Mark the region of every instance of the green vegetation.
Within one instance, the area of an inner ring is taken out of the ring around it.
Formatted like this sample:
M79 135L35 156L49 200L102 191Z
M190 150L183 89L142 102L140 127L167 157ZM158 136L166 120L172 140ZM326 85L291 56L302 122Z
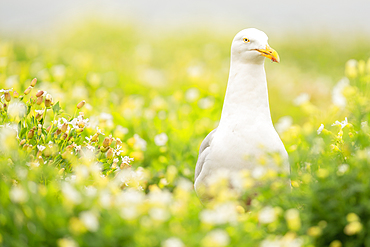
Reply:
M229 190L225 185L229 177L221 175L215 179L213 190L217 197L207 205L201 205L192 187L194 170L200 142L215 127L220 116L228 74L231 37L202 33L145 37L137 29L95 24L84 25L51 41L18 41L3 37L0 41L0 88L3 88L0 109L0 246L58 246L63 247L86 246L260 246L264 247L281 246L370 246L370 183L368 177L370 157L369 120L370 44L363 41L351 42L351 46L335 46L336 42L295 39L294 46L286 40L274 41L274 37L270 37L270 45L279 52L282 64L272 64L266 61L272 117L289 154L290 159L292 187L291 191L276 178L282 175L266 171L257 174L245 172L232 182L238 184L239 191ZM265 182L259 188L253 187L257 179ZM253 195L252 205L246 206L246 198ZM261 157L261 168L265 160Z

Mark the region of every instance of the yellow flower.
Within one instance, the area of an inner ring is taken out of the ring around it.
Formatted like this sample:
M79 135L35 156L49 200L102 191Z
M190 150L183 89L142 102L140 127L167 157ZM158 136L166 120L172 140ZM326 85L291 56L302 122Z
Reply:
M322 233L322 232L321 228L317 226L312 226L314 227L310 227L307 232L307 234L313 237L317 237L321 235Z
M349 213L346 217L347 221L350 222L360 221L360 218L354 213Z
M357 234L358 233L362 230L363 227L361 223L357 221L354 221L345 226L344 231L345 234L350 236L353 235Z

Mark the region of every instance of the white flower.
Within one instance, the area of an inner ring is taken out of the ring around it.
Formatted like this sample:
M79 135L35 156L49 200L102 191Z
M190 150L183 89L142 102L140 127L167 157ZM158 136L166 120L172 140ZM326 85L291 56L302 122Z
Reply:
M77 204L81 203L82 199L82 198L80 194L71 184L67 182L63 182L61 188L62 191L65 197L70 201L76 204Z
M86 187L85 185L86 195L91 197L95 196L97 192L97 188L93 186L88 186Z
M118 158L114 158L113 161L113 163L118 163L119 161L119 159Z
M159 221L165 221L169 219L170 218L170 214L168 210L169 209L167 209L160 207L153 207L149 210L149 214L152 219Z
M28 196L25 190L18 186L13 186L10 191L9 194L9 198L10 198L12 202L17 203L22 203L28 200Z
M225 230L219 229L215 229L207 234L204 240L208 245L218 247L226 246L229 244L230 240L229 236Z
M339 166L338 169L337 173L338 175L342 175L347 172L348 168L349 170L349 165L347 164L343 164Z
M75 151L77 152L81 151L82 148L81 145L79 145L75 147Z
M4 152L9 152L15 148L16 148L17 144L18 131L18 127L17 124L7 124L4 126L0 126L0 150Z
M67 123L70 124L73 126L73 129L77 129L80 128L80 125L85 127L89 125L88 124L89 119L84 119L83 116L80 115L76 118L75 118L70 122Z
M45 109L44 111L44 109L40 110L35 110L36 113L40 115L44 114Z
M342 130L348 123L347 117L345 117L345 120L341 122L338 121L338 120L333 123L332 126L341 126Z
M102 135L106 135L102 132L103 131L98 128L100 127L96 127L97 133Z
M59 78L63 78L65 74L65 71L66 69L64 65L54 65L51 69L53 76Z
M13 90L13 88L9 88L11 89L2 89L1 88L0 93L7 93Z
M123 157L122 158L122 163L127 164L125 165L129 165L131 161L134 161L134 158L130 158L129 156L125 156Z
M200 64L198 65L191 66L187 68L187 73L190 77L195 78L201 76L204 72L204 70L203 65Z
M106 191L104 191L100 194L99 201L100 203L103 208L109 208L111 206L112 202L112 197L110 193Z
M152 68L148 68L144 69L141 69L138 76L141 81L148 85L152 87L162 87L166 85L167 81L167 79L165 73L161 70L156 69Z
M218 224L233 223L237 222L237 217L236 206L234 203L228 202L216 206L213 210L209 209L203 210L200 215L200 217L201 221L210 224Z
M167 137L166 133L163 133L159 134L154 137L154 141L157 146L165 146L168 140L168 135Z
M39 145L37 145L38 150L41 152L45 149L45 146Z
M282 247L281 242L278 240L270 240L266 239L261 242L260 247Z
M12 102L11 102L9 106L8 105L8 110L7 112L8 116L12 119L21 118L25 117L25 116L27 112L27 108L25 104L22 102L17 100Z
M120 134L124 135L128 133L129 132L128 128L126 128L120 125L117 125L115 131L119 133Z
M130 190L126 190L118 195L116 198L116 205L123 205L121 209L121 217L128 220L133 219L139 216L140 214L139 208L138 205L142 204L145 199L145 197L143 193L138 191L134 189L128 189Z
M57 240L58 246L59 247L77 247L79 246L78 243L76 243L73 239L67 238L61 238L63 239L59 239Z
M293 118L290 116L283 116L285 117L281 117L275 125L275 127L276 131L280 134L284 132L289 129L293 122Z
M317 133L319 136L324 128L324 124L321 124L317 131Z
M141 138L138 134L134 134L134 136L135 142L134 147L139 149L143 151L147 150L146 149L146 146L147 144L145 140Z
M55 121L54 124L57 124L58 129L62 129L60 128L62 127L64 123L68 123L68 120L62 117L63 118L59 118L58 121Z
M163 242L162 243L162 247L185 247L184 243L178 238L174 237L172 237L168 239Z
M99 118L103 121L105 121L106 125L109 127L113 127L114 123L113 125L113 117L112 115L108 113L102 112L99 117L101 117Z
M190 181L184 178L180 178L177 182L177 187L175 188L179 189L179 188L185 191L188 191L189 192L193 190L193 183Z
M299 106L307 102L309 102L310 98L310 95L306 93L301 93L300 95L296 97L293 101L294 105Z
M199 100L198 104L201 109L207 109L211 108L214 104L214 100L215 101L213 97L212 96L208 96L208 97L203 98Z
M119 156L121 154L122 150L121 151L122 146L118 145L117 145L116 149L113 150L114 154L114 156Z
M168 205L172 202L172 195L169 191L165 190L153 190L155 191L151 191L148 196L149 202L154 205L159 205L163 206Z
M258 179L262 177L267 171L265 167L260 165L257 165L253 170L251 175L252 175L253 178Z
M99 226L99 222L97 218L93 212L89 211L83 211L85 212L81 212L79 217L82 222L88 230L94 232L98 230Z
M260 223L265 224L271 223L275 221L276 219L276 214L274 208L273 208L269 206L265 206L259 213L258 218Z
M187 90L185 94L185 97L188 102L192 102L196 101L199 97L200 94L199 89L195 88L191 88Z
M332 100L333 104L342 108L346 106L347 101L345 97L344 97L342 93L345 88L346 87L350 84L349 79L345 77L346 78L341 79L334 87L332 91Z
M145 173L140 169L139 168L135 171L134 171L131 169L124 169L119 172L116 177L119 183L120 183L123 185L129 186L133 187L138 188L140 187L142 182L145 177Z
M95 147L91 145L86 145L86 147L89 151L94 152L95 151Z

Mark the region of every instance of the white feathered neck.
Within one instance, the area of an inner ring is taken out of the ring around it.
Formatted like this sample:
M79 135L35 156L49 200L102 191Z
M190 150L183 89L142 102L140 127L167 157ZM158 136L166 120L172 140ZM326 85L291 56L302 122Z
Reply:
M247 125L256 124L263 122L266 123L268 122L272 124L271 116L269 106L267 86L266 76L264 66L264 57L254 63L238 60L240 54L234 55L232 53L229 77L220 123L221 124L225 123L242 122Z

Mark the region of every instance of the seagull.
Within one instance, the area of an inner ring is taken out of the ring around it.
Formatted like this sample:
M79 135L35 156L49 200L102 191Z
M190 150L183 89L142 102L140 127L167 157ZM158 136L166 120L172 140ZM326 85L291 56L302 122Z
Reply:
M268 45L268 36L263 32L254 28L249 28L243 30L236 34L231 45L231 59L228 83L220 121L218 127L209 133L203 141L200 147L199 154L195 170L195 181L194 186L197 194L201 200L207 197L207 188L210 178L219 170L231 172L239 172L243 170L247 170L253 173L255 167L261 167L258 163L258 158L273 153L278 153L282 159L282 166L270 161L265 167L289 173L290 169L288 159L288 155L280 138L273 125L270 112L266 76L264 66L265 57L271 59L272 62L280 62L278 53Z

